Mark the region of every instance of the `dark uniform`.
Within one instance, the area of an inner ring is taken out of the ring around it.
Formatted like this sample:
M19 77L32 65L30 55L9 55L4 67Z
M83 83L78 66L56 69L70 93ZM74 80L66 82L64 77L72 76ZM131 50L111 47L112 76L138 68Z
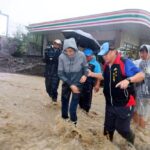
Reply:
M95 83L95 78L91 77L87 77L87 79L85 83L84 82L83 86L79 102L80 107L87 112L89 112L89 111L91 107L93 88ZM88 69L92 71L93 72L94 72L95 66L93 64L89 64Z
M61 50L59 49L54 48L53 45L52 46L48 46L45 50L45 54L44 61L46 63L45 70L45 82L46 90L49 95L52 99L52 101L57 101L57 95L58 95L57 91L59 83L58 70L58 60L60 53L61 55Z

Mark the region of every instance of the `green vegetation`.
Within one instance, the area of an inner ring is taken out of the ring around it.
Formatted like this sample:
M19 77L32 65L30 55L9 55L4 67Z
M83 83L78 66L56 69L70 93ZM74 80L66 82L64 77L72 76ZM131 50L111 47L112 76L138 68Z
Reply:
M42 36L37 34L30 33L26 33L26 34L22 32L23 31L18 28L16 33L15 33L13 38L8 38L8 43L7 47L11 52L12 56L17 57L21 57L25 55L29 55L28 54L30 48L32 52L32 49L36 49L36 51L41 51L42 45Z

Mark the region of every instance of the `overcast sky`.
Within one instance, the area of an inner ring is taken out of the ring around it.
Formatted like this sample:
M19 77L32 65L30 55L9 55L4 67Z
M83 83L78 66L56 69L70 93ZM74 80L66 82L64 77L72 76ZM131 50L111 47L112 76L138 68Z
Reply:
M149 11L150 11L150 0L0 0L0 10L1 12L9 15L10 21L11 22L19 24L27 25L32 23L36 23L46 21L56 20L61 19L73 17L81 16L100 13L113 11L117 10L134 8L143 9Z

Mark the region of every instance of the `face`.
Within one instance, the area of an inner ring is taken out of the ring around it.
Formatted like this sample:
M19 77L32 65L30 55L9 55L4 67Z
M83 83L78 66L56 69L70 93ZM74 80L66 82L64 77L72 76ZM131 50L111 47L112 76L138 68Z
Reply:
M68 56L69 57L73 57L75 53L74 49L70 48L67 48L65 51Z
M148 57L148 52L145 50L141 51L139 53L140 58L144 60L146 60Z
M92 58L92 54L91 56L86 56L86 59L89 63L90 59L91 61L93 57Z
M58 49L61 48L61 45L54 42L53 44L54 48Z
M105 62L106 63L110 64L113 63L113 62L116 57L116 51L114 50L109 50L109 52L104 55L103 58Z

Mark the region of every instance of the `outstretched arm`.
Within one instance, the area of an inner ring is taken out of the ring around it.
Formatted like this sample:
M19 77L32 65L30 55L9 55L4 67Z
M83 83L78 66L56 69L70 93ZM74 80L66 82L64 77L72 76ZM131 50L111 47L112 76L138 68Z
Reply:
M135 83L143 81L145 76L144 73L140 72L138 73L133 76L123 80L119 82L116 86L116 87L120 87L122 89L126 89L130 83Z
M145 76L143 72L141 72L141 70L137 67L135 65L131 60L127 59L126 58L125 65L125 72L127 77L128 78L120 82L116 85L116 87L120 87L122 89L126 89L130 83L135 83L140 82L144 80Z
M100 80L104 80L103 79L102 73L95 73L90 70L88 72L88 77L92 77Z

